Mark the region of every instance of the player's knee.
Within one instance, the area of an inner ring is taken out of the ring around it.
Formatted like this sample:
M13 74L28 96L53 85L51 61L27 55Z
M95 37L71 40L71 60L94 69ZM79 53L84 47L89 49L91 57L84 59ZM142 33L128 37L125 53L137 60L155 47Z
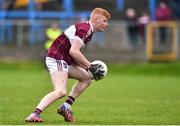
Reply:
M57 98L60 98L65 96L66 94L66 90L59 90L57 89L55 90Z

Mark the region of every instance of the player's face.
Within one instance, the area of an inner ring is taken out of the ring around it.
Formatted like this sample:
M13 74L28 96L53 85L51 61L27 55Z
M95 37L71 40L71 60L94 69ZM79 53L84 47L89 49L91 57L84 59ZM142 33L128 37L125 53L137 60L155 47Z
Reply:
M108 20L105 16L101 16L96 20L96 24L97 28L96 26L97 30L98 31L104 32L108 27Z

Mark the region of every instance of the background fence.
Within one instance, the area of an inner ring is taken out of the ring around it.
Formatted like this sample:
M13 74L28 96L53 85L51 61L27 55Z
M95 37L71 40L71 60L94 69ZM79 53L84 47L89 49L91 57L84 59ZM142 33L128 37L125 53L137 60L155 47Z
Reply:
M44 47L44 44L47 39L46 34L46 29L50 27L53 22L59 22L59 27L63 30L73 23L78 21L75 19L73 20L37 20L34 28L32 29L28 20L11 20L1 21L0 26L1 37L0 38L0 57L6 59L33 59L44 58L46 51ZM130 37L127 31L128 24L124 21L120 21L109 21L110 28L104 33L100 32L95 34L90 45L84 50L87 56L91 59L105 59L103 60L114 62L118 61L125 62L135 61L139 62L146 61L146 40L141 39L140 34L137 34L136 42L132 43L130 40ZM168 36L172 36L171 33L168 33ZM9 21L11 25L11 28L9 25ZM158 33L156 30L156 36ZM178 56L180 54L178 51ZM176 29L179 31L179 28ZM33 30L33 32L29 31Z

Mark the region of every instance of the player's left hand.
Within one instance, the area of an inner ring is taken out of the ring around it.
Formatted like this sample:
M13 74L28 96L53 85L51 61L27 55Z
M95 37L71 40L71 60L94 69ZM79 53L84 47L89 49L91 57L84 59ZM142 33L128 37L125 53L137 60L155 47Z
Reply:
M96 81L101 79L103 76L104 71L103 71L99 68L103 67L99 64L91 64L90 68L89 69L89 70L92 74L95 81L96 79Z

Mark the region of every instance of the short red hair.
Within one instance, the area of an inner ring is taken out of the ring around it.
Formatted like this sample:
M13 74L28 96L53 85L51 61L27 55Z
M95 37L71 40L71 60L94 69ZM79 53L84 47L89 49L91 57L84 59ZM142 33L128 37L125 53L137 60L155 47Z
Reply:
M107 19L110 19L111 17L110 13L106 10L102 8L95 8L92 12L90 16L91 17L92 17L97 14L105 16Z

